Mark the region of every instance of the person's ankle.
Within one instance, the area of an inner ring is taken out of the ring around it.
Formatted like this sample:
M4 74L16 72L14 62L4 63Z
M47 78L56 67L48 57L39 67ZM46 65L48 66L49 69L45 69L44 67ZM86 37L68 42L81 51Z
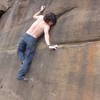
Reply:
M25 77L16 77L16 79L20 80L24 80Z

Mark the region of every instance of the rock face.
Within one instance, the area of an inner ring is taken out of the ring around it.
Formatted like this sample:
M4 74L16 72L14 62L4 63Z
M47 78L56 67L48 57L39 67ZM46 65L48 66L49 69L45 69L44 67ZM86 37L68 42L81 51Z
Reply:
M6 11L8 8L12 6L15 0L0 0L0 10Z
M15 0L0 0L0 18L6 11L7 13L7 11L13 4Z
M99 4L100 6L100 1L98 0L41 0L12 0L8 2L12 3L11 4L10 8L6 11L0 19L0 100L98 100L100 97L100 67L99 69L100 63L100 28L99 30L100 24L100 15L99 11L100 9ZM15 76L19 67L20 62L18 60L16 53L18 41L19 41L22 35L30 26L34 21L31 16L44 4L48 7L44 13L44 14L51 11L57 14L58 20L56 26L52 28L51 33L51 42L54 43L62 44L64 48L60 48L55 51L50 51L46 48L44 40L40 40L29 72L26 76L31 78L31 80L25 82L16 80ZM4 2L4 6L6 6L5 4Z

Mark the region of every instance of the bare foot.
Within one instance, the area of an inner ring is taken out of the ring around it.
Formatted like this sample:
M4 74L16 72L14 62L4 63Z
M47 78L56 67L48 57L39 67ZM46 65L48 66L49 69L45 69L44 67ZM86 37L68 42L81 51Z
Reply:
M27 78L22 79L25 81L26 81L30 80Z

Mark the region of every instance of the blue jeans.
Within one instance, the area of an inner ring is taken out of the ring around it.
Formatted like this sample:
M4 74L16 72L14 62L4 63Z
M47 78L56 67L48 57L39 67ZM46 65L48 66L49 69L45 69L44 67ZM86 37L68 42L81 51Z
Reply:
M35 38L30 35L26 33L25 33L19 43L17 53L18 56L20 61L21 61L21 63L19 71L16 77L16 78L20 80L23 79L24 79L25 76L28 71L29 68L32 61L32 59L34 55L36 47L37 39L38 38Z

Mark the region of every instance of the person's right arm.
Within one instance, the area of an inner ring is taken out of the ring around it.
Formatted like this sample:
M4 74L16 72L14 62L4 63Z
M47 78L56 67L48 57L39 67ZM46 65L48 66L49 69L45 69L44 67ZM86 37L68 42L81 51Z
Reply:
M48 26L47 25L44 29L44 34L46 43L49 48L49 49L53 49L53 50L57 49L58 45L51 45L50 42L50 38L49 33L50 27Z
M50 40L49 33L50 27L47 27L47 25L44 29L44 33L45 41L48 47L50 44Z

